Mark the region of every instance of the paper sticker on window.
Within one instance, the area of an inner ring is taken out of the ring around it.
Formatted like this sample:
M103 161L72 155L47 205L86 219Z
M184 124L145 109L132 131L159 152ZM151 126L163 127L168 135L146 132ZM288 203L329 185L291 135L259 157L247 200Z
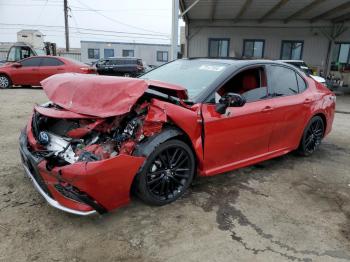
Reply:
M222 71L225 67L226 66L209 65L203 65L199 67L200 70L213 71L218 72Z

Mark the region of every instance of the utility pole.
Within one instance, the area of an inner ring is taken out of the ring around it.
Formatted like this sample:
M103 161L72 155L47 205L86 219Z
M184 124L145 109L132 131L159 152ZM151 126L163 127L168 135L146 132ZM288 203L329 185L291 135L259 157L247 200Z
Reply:
M178 29L179 9L179 0L172 0L172 19L171 42L170 61L175 60L177 59L178 45Z
M68 53L70 48L69 41L69 34L68 17L68 5L67 0L64 0L64 11L65 27L65 40L66 46L66 50Z

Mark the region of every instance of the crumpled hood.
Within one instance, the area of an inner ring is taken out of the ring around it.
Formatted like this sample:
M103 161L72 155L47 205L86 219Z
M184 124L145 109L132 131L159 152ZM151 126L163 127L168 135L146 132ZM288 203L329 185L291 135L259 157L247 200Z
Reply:
M107 117L121 115L129 112L138 99L141 97L148 88L153 89L166 94L176 96L182 99L187 99L187 91L182 87L157 81L131 78L121 77L69 73L57 74L46 79L41 82L43 89L50 100L54 103L65 109L76 113L99 117Z

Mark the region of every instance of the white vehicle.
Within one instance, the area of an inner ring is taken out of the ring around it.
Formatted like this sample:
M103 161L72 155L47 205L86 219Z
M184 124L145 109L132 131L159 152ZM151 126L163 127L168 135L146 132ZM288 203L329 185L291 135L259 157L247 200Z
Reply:
M297 67L306 73L312 78L316 81L325 85L326 85L326 81L325 78L319 76L313 75L313 73L312 71L303 60L279 60L277 61L282 62L290 64Z

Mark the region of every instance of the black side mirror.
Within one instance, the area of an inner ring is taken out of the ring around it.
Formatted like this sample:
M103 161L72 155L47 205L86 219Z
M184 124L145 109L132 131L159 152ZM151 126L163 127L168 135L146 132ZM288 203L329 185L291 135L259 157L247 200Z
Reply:
M228 93L221 97L218 104L216 104L216 112L223 114L225 113L227 107L241 107L246 103L246 99L242 96L240 94L232 93Z

